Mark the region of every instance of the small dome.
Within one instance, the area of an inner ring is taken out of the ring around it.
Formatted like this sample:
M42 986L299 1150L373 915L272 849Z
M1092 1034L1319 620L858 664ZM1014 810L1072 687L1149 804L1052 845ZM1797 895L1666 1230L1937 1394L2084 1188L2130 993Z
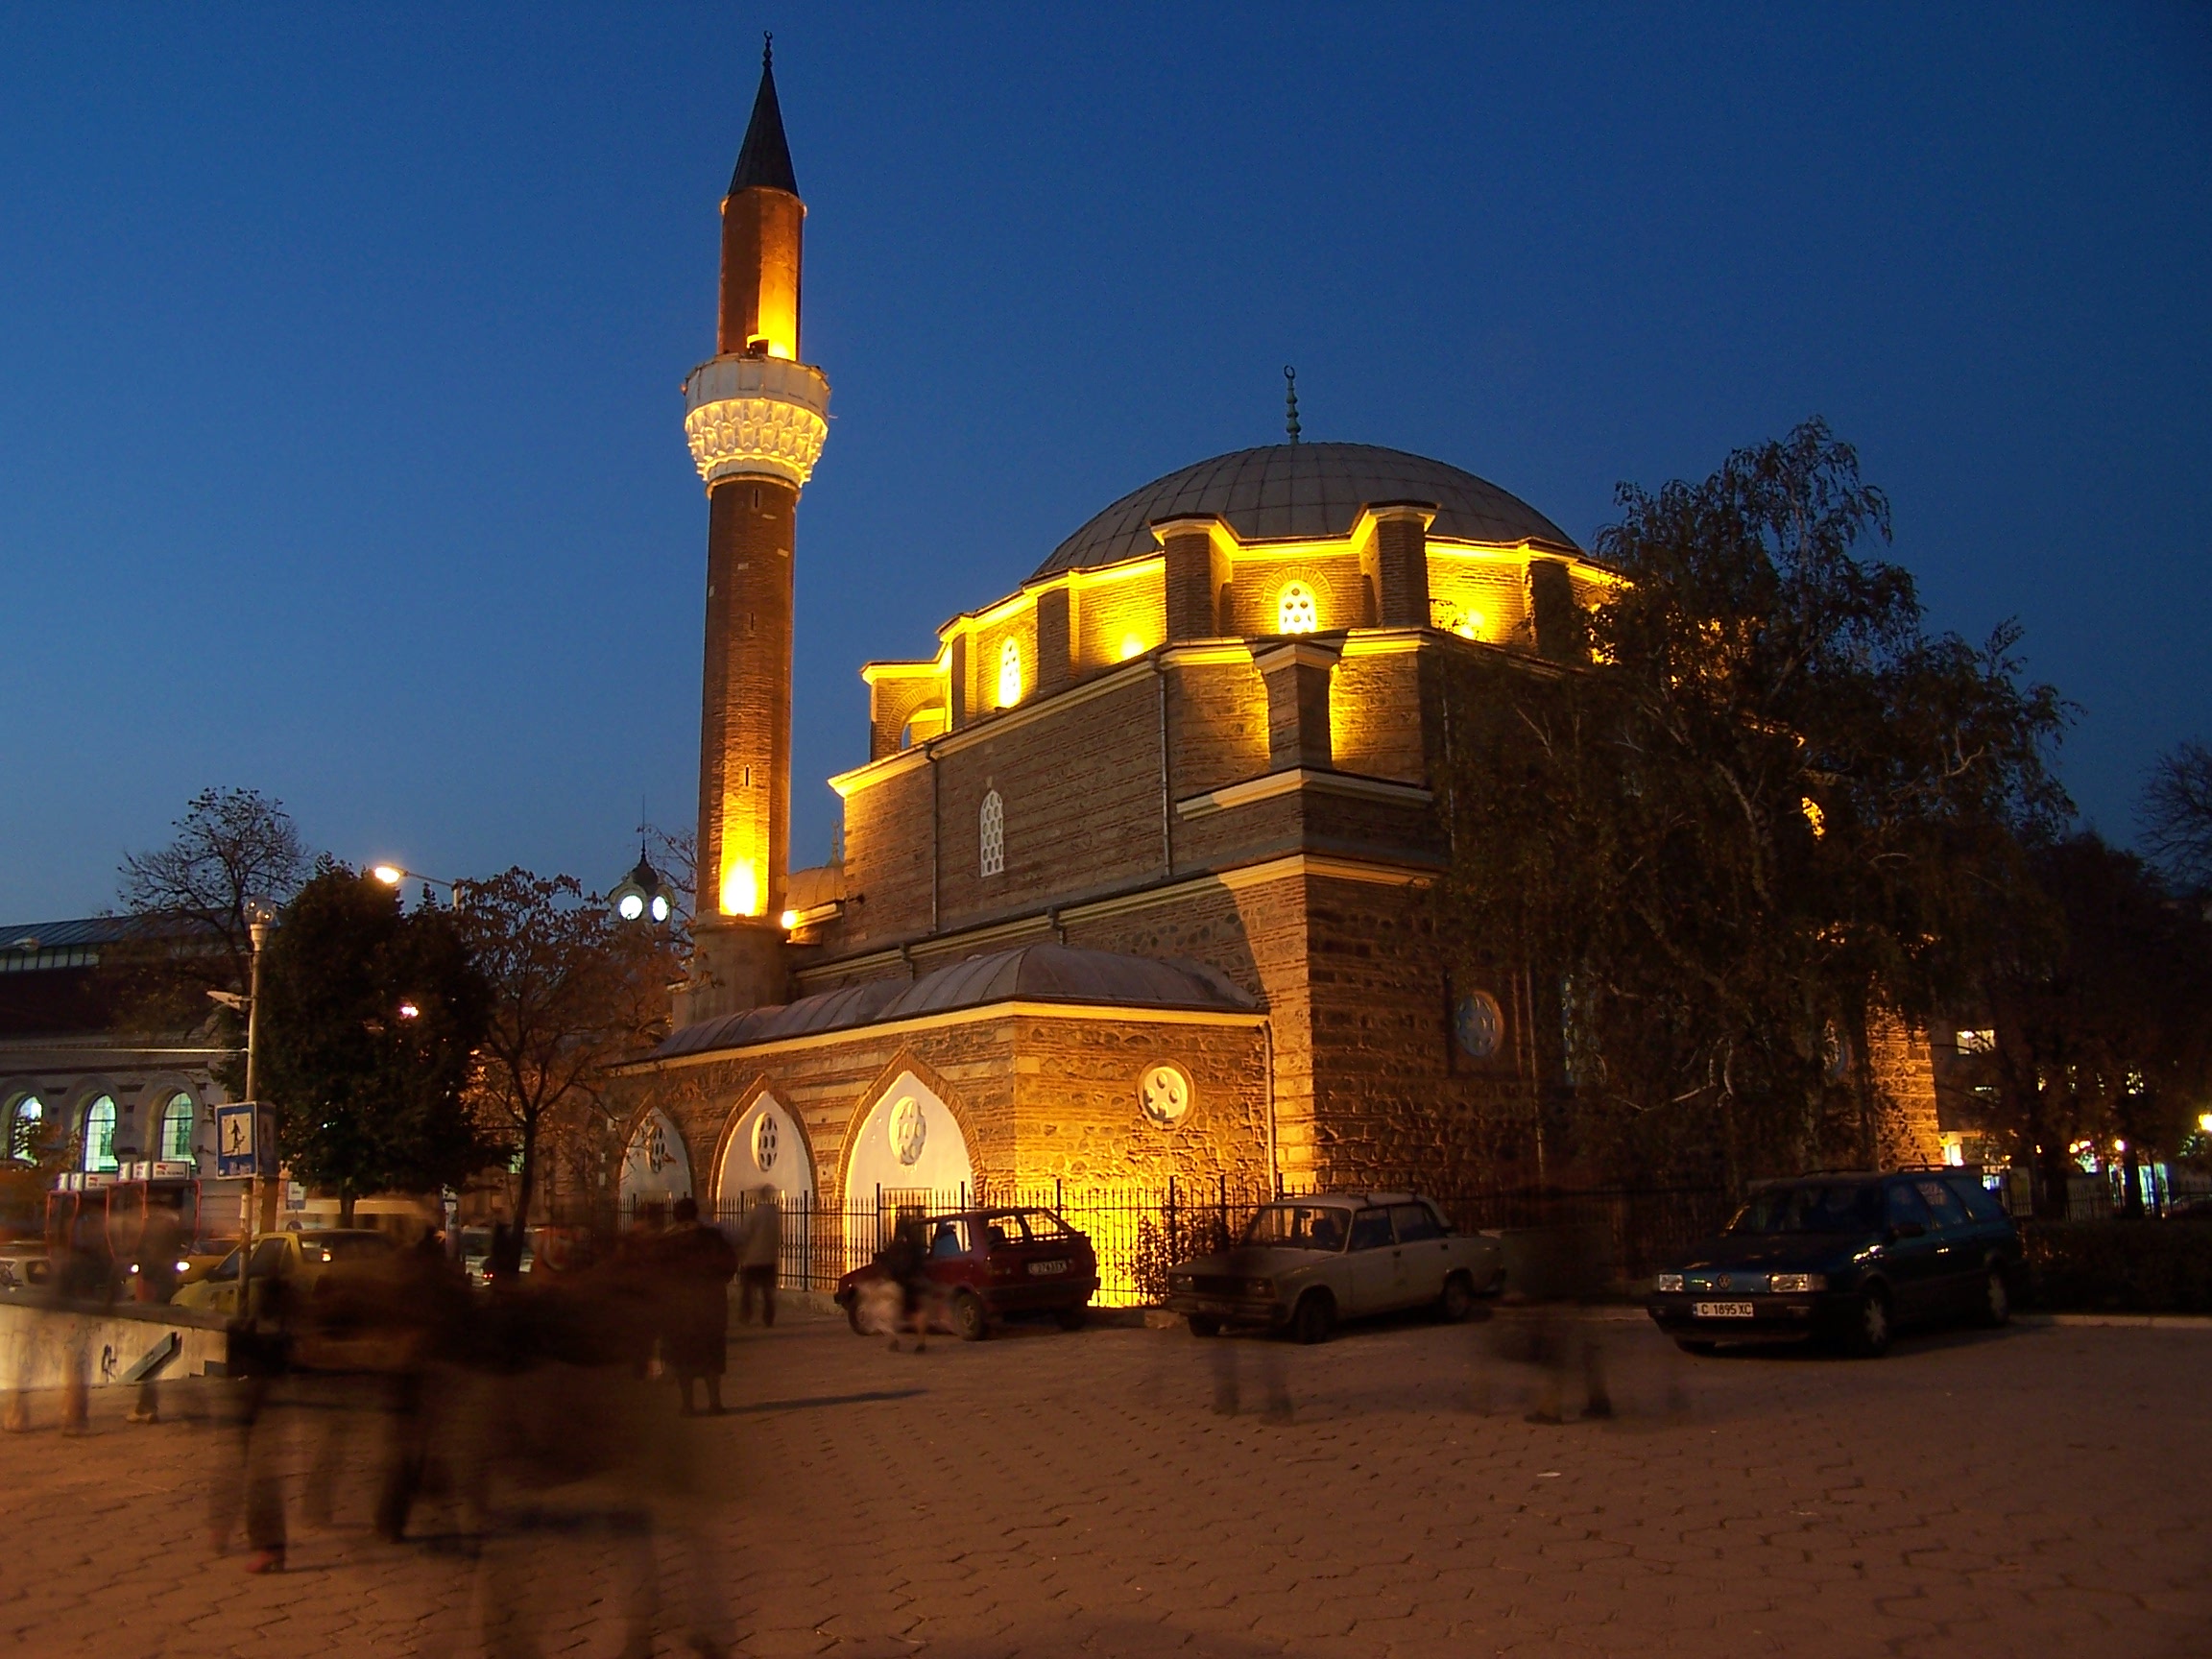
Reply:
M1061 543L1031 580L1072 569L1096 568L1153 554L1158 544L1147 526L1152 520L1183 515L1217 514L1245 541L1338 538L1349 533L1362 506L1388 501L1425 501L1439 509L1431 533L1440 538L1503 544L1534 541L1575 552L1575 543L1548 517L1498 486L1445 463L1381 446L1339 443L1305 443L1256 447L1221 455L1174 471L1115 501Z
M876 980L805 998L788 1004L746 1010L678 1028L654 1050L654 1058L663 1059L1005 1001L1065 1002L1073 1004L1249 1012L1260 1005L1217 969L1196 961L1149 958L1039 942L973 957L931 972L915 981Z

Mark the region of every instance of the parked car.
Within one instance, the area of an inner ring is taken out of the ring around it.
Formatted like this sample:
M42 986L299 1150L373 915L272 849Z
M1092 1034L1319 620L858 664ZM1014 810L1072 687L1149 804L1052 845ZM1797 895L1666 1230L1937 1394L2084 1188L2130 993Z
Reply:
M1301 1343L1324 1341L1339 1320L1431 1305L1447 1320L1463 1320L1474 1310L1478 1296L1499 1288L1503 1274L1500 1239L1493 1234L1455 1235L1434 1204L1408 1192L1309 1196L1261 1207L1237 1248L1174 1264L1168 1274L1167 1309L1185 1316L1194 1335L1213 1336L1229 1324L1257 1324L1286 1330Z
M51 1262L43 1244L35 1239L0 1246L0 1293L13 1293L27 1290L47 1288L50 1281Z
M1863 1357L1879 1357L1902 1327L1966 1319L1996 1327L2007 1323L2025 1268L2020 1236L1998 1201L1972 1173L1929 1168L1894 1173L1828 1173L1762 1185L1719 1238L1706 1241L1657 1276L1647 1308L1650 1317L1687 1352L1709 1353L1721 1344L1827 1340Z
M930 1323L971 1340L982 1339L1001 1319L1017 1313L1047 1313L1068 1330L1079 1329L1098 1286L1097 1261L1090 1238L1048 1208L1010 1207L972 1210L924 1217L923 1227L927 1242L924 1267ZM875 1286L889 1284L889 1272L878 1262L842 1276L834 1294L856 1333L868 1330L866 1305Z
M336 1229L263 1235L252 1242L248 1278L286 1278L305 1294L326 1274L339 1265L366 1265L388 1261L397 1250L390 1236L369 1229ZM237 1313L241 1265L247 1257L243 1246L232 1250L202 1278L179 1287L171 1299L172 1305L229 1314Z

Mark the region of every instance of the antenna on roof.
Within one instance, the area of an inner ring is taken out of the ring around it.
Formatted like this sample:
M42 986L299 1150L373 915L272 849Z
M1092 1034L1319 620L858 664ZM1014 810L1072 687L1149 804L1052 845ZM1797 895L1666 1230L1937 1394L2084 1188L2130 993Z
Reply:
M1286 365L1283 371L1286 381L1286 421L1289 443L1294 446L1300 442L1301 428L1298 412L1294 367Z

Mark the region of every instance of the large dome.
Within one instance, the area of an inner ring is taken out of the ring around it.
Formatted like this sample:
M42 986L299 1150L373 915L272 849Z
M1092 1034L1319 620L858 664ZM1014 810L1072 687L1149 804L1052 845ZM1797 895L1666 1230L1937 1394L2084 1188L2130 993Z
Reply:
M1174 471L1115 501L1062 542L1031 580L1071 569L1094 568L1153 554L1158 545L1148 527L1149 521L1181 515L1217 514L1245 541L1340 538L1349 533L1363 504L1410 500L1435 503L1439 511L1430 533L1439 538L1509 544L1530 540L1572 552L1576 546L1557 525L1522 500L1479 477L1443 463L1383 446L1341 443L1298 443L1250 448L1215 457Z

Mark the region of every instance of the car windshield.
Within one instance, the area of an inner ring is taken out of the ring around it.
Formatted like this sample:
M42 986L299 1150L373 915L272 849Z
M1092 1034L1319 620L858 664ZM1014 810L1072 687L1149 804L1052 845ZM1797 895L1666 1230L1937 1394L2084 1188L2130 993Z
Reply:
M1863 1182L1803 1183L1769 1189L1756 1193L1732 1221L1728 1231L1739 1234L1847 1234L1880 1230L1886 1221L1882 1189L1878 1184Z
M1342 1249L1346 1238L1345 1212L1341 1208L1292 1204L1274 1204L1262 1207L1255 1215L1244 1240L1248 1245L1297 1248L1333 1252Z

